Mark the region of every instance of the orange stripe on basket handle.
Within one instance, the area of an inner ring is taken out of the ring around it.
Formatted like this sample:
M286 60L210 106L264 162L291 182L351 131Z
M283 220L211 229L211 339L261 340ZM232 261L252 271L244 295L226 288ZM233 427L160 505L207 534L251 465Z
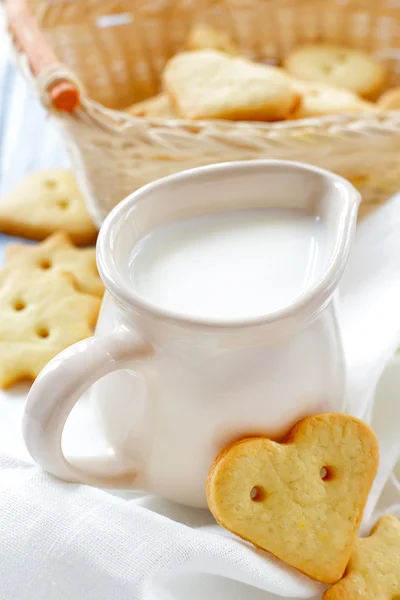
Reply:
M9 30L18 49L26 54L31 69L35 77L39 77L39 75L50 67L59 64L57 57L47 42L34 17L30 12L25 0L5 0L5 7ZM51 103L55 109L71 113L80 106L80 93L78 87L72 82L66 79L62 79L53 83L50 87L48 91Z

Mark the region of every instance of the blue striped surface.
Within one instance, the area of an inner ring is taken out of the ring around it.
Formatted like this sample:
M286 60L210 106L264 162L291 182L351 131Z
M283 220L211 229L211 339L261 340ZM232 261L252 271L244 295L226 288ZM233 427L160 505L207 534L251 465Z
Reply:
M48 117L33 89L16 70L12 63L7 39L5 33L5 20L3 8L0 3L0 198L22 178L28 173L34 170L56 166L68 165L68 160L64 152L62 142L54 124ZM11 238L0 235L0 262L2 259L4 246Z

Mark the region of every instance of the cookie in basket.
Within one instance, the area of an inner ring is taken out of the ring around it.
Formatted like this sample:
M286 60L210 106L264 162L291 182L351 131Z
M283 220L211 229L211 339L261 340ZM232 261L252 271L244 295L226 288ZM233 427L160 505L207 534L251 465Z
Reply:
M400 87L397 87L386 91L379 99L377 103L380 108L384 110L400 110Z
M168 63L163 74L164 87L180 117L190 119L215 119L273 121L285 118L295 109L299 101L299 94L295 91L290 78L278 69L254 63L242 58L228 56L227 54L211 50L181 53L172 58Z
M362 51L328 44L311 44L297 48L285 59L284 66L291 75L298 79L311 80L322 82L347 89L367 99L374 99L379 95L385 84L385 70L373 57Z
M301 102L295 112L289 116L289 119L298 119L323 116L335 114L373 112L378 110L375 104L363 100L358 96L349 90L328 85L323 83L295 80L294 83L295 88L301 96Z
M387 515L380 518L374 527L369 537L358 539L352 556L343 579L331 587L323 596L323 600L397 600L400 596L400 521L395 517Z
M378 467L378 444L375 436L369 427L357 419L344 414L332 413L308 417L296 424L283 442L278 443L262 437L244 439L225 449L216 459L210 471L207 483L207 497L210 510L220 524L240 537L269 552L312 578L325 583L333 583L341 578L352 553L367 497Z
M96 263L96 248L77 249L71 242L69 238L65 233L60 232L54 234L41 243L34 245L12 243L7 245L5 252L7 266L15 269L28 268L40 275L45 271L53 271L66 272L73 276L79 291L101 297L104 292L104 286L98 273Z
M74 280L70 275L53 270L49 270L40 275L28 265L20 268L6 267L0 271L0 388L5 389L18 382L27 379L34 380L45 365L62 350L74 343L92 335L92 330L96 322L101 302L99 297L77 291Z
M38 240L42 240L56 231L62 231L68 234L76 245L87 245L93 243L97 236L97 231L86 209L83 198L71 171L64 169L51 169L32 173L23 180L0 201L0 232L8 234Z
M358 214L358 220L361 221L361 220L366 218L382 207L383 203L375 202L362 202L359 207Z
M165 93L160 93L158 95L134 104L125 110L127 112L134 116L142 117L167 119L170 118L177 118L176 112L172 109L168 95Z
M185 44L186 49L191 50L213 49L232 55L239 55L239 48L236 46L228 33L224 31L206 24L197 24L191 30Z

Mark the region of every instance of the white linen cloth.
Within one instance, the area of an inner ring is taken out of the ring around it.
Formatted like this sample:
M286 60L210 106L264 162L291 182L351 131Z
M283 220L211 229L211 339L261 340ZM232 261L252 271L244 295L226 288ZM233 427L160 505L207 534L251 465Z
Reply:
M297 598L320 598L324 587L219 528L208 512L181 507L154 497L132 493L119 495L83 486L64 483L46 474L31 461L21 440L20 421L26 389L21 389L0 395L0 600L178 600L182 599L201 600ZM400 419L400 357L389 360L400 341L400 197L389 203L360 227L350 263L341 288L341 306L348 360L351 367L349 386L359 398L357 405L351 405L352 412L370 420L379 438L381 447L381 466L366 509L364 528L366 532L379 514L387 511L400 517L400 487L394 473L400 449L399 423ZM67 428L67 446L80 454L93 446L97 435L90 409L84 402L74 413ZM379 378L377 392L372 393Z
M46 474L30 461L20 437L17 410L9 408L12 401L22 406L21 400L1 398L0 412L0 599L5 600L177 600L271 599L280 596L291 598L320 598L324 587L304 577L266 554L235 538L218 527L208 512L181 507L155 497L126 494L120 497L89 487L64 483ZM391 422L399 423L400 404L398 400L400 377L400 359L386 370L377 398L383 400L385 413L391 415ZM390 473L385 488L387 499L380 512L388 508L390 502L399 504L389 509L391 513L400 516L400 488ZM387 438L382 450L392 456L393 445L399 440ZM380 421L386 421L377 410L376 421L381 435ZM387 461L383 460L382 467L384 472Z

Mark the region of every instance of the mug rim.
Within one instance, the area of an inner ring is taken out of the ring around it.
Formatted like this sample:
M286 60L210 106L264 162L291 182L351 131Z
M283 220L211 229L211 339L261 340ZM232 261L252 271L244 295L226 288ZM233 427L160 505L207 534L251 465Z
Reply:
M149 183L134 191L114 207L101 226L96 247L97 263L100 275L108 291L124 305L154 317L176 323L182 326L212 329L240 329L271 324L303 315L305 317L311 312L315 312L327 296L331 295L346 266L351 247L361 195L351 183L343 177L327 170L297 161L261 159L255 160L225 162L193 168L164 177ZM288 168L314 173L334 182L340 183L347 191L347 202L344 208L344 216L341 220L340 242L329 267L323 276L316 281L306 292L284 308L254 317L224 320L212 319L206 317L192 316L176 313L147 301L121 273L112 259L112 247L111 238L117 224L132 207L136 203L143 200L153 191L181 180L205 176L210 173L225 172L231 170L242 171L266 168L275 166L277 170Z

